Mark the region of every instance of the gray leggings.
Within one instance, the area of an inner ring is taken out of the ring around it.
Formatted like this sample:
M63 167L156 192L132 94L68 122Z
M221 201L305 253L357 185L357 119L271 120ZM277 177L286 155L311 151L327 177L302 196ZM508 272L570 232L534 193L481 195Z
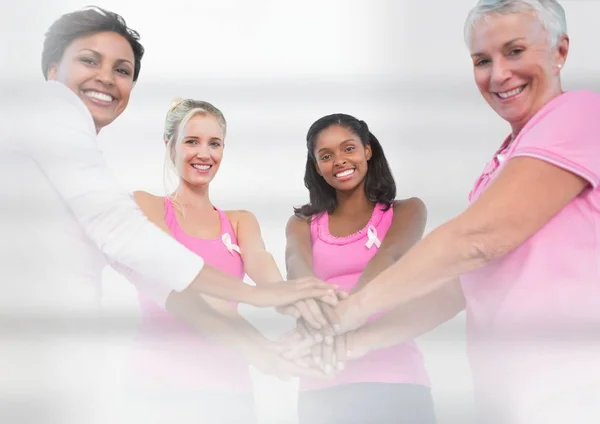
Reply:
M368 383L357 383L318 390L300 392L298 403L299 424L430 424L436 424L433 400L430 389L424 386L408 384Z

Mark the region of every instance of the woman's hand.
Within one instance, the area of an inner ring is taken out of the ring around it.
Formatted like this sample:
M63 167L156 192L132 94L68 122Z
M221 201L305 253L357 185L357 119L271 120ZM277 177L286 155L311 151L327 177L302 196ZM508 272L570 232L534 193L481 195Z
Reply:
M248 302L254 306L265 307L280 307L296 303L301 300L318 298L327 299L331 302L334 297L337 286L333 286L323 282L313 277L306 277L293 280L267 284L263 284L253 287L253 293Z
M347 298L348 294L342 291L336 291L335 294L330 295L317 299L312 299L302 300L292 305L276 308L279 313L291 316L297 319L302 318L311 328L320 332L323 337L328 339L332 344L332 338L335 334L336 329L339 324L338 318L334 308L339 302L339 300L343 300Z
M319 367L326 375L330 377L344 370L347 362L364 356L372 350L370 343L370 333L365 331L352 331L332 336L330 341L325 339L320 332L316 331L301 319L299 319L296 328L282 338L286 347L281 353L285 358L293 361L300 360L306 363Z
M350 331L358 329L368 321L369 317L364 314L364 309L359 304L357 295L349 295L346 300L340 301L333 311L336 317L338 323L336 327L336 334L340 335Z
M284 381L294 377L325 378L324 372L317 367L312 366L308 361L304 361L300 358L291 359L285 358L281 353L290 347L282 343L274 342L265 339L261 341L249 341L242 350L249 363L266 375L273 375Z

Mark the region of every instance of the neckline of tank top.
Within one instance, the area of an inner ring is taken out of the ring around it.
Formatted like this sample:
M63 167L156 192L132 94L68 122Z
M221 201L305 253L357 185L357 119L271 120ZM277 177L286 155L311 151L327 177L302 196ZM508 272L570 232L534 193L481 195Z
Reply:
M339 245L351 243L361 239L366 236L369 226L377 227L379 224L384 214L383 205L378 203L374 208L370 218L366 225L361 229L354 233L340 237L332 235L329 230L329 215L326 211L318 220L317 227L319 238L331 244L339 244ZM393 211L392 207L387 211Z
M222 242L222 238L225 233L230 233L226 229L226 224L224 221L225 218L228 222L228 219L224 211L221 210L213 205L213 209L218 212L219 218L219 225L220 227L218 236L214 238L204 238L190 235L184 231L179 222L176 214L174 208L173 201L169 196L165 196L165 199L168 201L173 214L173 218L178 231L187 238L194 240L197 240L209 242ZM236 237L235 234L230 234L231 238ZM233 227L230 231L233 232ZM166 215L166 209L165 212Z

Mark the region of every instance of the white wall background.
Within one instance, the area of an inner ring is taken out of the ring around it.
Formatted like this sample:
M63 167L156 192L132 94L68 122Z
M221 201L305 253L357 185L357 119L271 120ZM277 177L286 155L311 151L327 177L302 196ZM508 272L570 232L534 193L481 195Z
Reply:
M100 136L109 162L126 187L162 193L163 144L161 140L163 117L173 97L182 96L208 100L223 110L230 124L224 163L212 189L213 202L222 208L245 208L256 214L262 226L266 243L283 270L284 225L294 206L308 199L302 182L304 159L304 135L310 124L324 114L346 112L365 120L382 143L397 178L399 197L420 196L429 208L428 231L463 210L468 194L483 165L507 133L507 126L495 116L479 96L471 79L471 63L462 39L462 24L474 0L306 0L302 2L266 0L171 0L153 5L139 0L103 0L96 4L119 13L141 34L147 53L143 61L141 76L127 111ZM2 2L0 46L1 50L0 87L7 89L13 79L41 79L40 56L44 30L61 14L85 6L87 2L22 0L17 3ZM432 377L440 424L468 420L472 388L464 348L464 316L460 316L419 340ZM598 78L600 29L595 23L600 13L600 1L564 1L573 46L563 75L566 88L600 89ZM294 385L283 386L271 379L258 378L264 421L294 418ZM135 315L138 309L132 287L112 270L106 270L106 307ZM125 330L114 346L114 358L117 365L127 349L129 333ZM247 309L248 316L253 319L269 312Z

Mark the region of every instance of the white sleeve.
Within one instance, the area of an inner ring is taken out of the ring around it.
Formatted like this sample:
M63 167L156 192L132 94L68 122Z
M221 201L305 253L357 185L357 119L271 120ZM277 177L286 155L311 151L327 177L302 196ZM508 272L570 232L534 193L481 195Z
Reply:
M111 265L127 269L143 278L158 283L166 289L180 291L186 288L198 274L204 265L203 259L166 234L146 218L131 195L119 184L106 163L97 143L97 137L91 115L80 99L71 90L58 82L47 82L32 109L36 112L24 122L34 122L35 128L19 128L17 138L18 148L34 160L62 199L75 216L89 238L105 256Z

